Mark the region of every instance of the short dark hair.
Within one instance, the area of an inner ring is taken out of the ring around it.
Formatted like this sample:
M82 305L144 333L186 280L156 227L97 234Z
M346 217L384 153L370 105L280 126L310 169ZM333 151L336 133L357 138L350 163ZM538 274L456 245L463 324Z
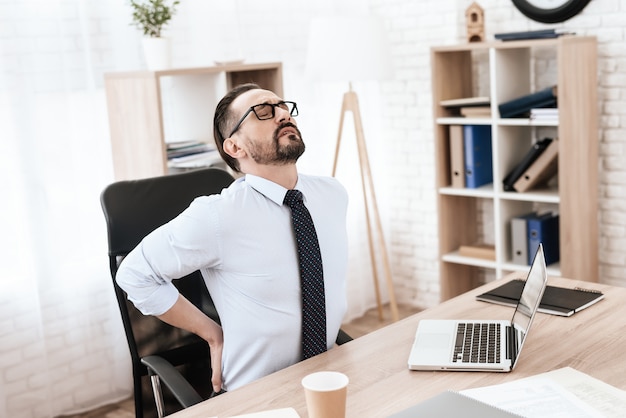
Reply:
M216 107L214 118L214 137L217 148L221 156L228 166L236 172L240 172L240 167L239 162L224 151L223 146L225 139L224 132L230 132L236 122L237 115L233 114L230 108L233 101L242 94L250 90L261 89L261 87L253 83L240 84L234 88L223 97Z

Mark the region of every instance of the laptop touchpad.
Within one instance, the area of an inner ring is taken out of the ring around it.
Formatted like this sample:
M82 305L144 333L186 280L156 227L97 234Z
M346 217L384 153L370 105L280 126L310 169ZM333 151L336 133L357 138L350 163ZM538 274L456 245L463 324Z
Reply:
M438 350L444 350L449 347L450 339L450 335L443 333L425 333L420 335L419 335L416 341L416 345L421 349Z

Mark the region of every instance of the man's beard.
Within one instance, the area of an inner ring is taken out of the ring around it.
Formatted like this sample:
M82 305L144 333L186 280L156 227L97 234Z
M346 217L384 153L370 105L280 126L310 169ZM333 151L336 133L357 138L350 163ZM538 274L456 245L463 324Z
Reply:
M295 163L305 150L305 145L302 139L301 133L295 125L291 123L283 123L274 131L272 144L262 145L251 141L249 150L251 158L258 164L271 165L285 165L291 163ZM296 130L297 134L291 134L288 136L289 142L281 145L278 136L279 132L286 127L290 127Z

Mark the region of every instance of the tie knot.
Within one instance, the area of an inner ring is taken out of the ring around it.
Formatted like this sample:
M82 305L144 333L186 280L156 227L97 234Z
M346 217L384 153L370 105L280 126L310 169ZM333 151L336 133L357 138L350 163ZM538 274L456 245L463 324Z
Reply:
M291 207L295 205L296 203L304 201L303 200L303 193L298 190L292 189L294 190L288 190L285 196L284 200L284 204L286 204Z

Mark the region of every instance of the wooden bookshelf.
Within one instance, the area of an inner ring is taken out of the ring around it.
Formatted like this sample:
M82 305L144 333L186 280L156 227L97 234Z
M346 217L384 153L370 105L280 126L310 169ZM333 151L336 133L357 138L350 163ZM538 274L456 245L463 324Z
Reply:
M196 140L213 144L213 114L217 103L229 89L239 84L252 82L283 96L282 63L264 63L260 64L243 64L206 67L173 69L157 71L118 72L105 74L105 82L115 180L135 179L168 174L166 144L170 142Z
M501 277L510 272L528 270L528 266L512 263L510 225L511 218L536 209L557 211L560 215L560 262L549 266L549 274L589 281L598 281L598 120L597 97L597 40L593 37L564 36L556 39L513 41L497 41L437 47L431 48L436 171L436 185L438 198L441 299L445 300L476 287L483 281ZM486 123L492 130L493 183L475 189L452 187L450 163L449 126ZM555 184L521 193L504 191L502 180L524 155L533 143L545 136L559 139L558 170ZM525 118L499 118L498 104L536 91L551 85L558 85L559 122L541 122ZM491 114L481 118L462 117L439 103L443 100L483 96L490 97ZM492 244L495 249L495 260L459 255L459 248L477 243Z

